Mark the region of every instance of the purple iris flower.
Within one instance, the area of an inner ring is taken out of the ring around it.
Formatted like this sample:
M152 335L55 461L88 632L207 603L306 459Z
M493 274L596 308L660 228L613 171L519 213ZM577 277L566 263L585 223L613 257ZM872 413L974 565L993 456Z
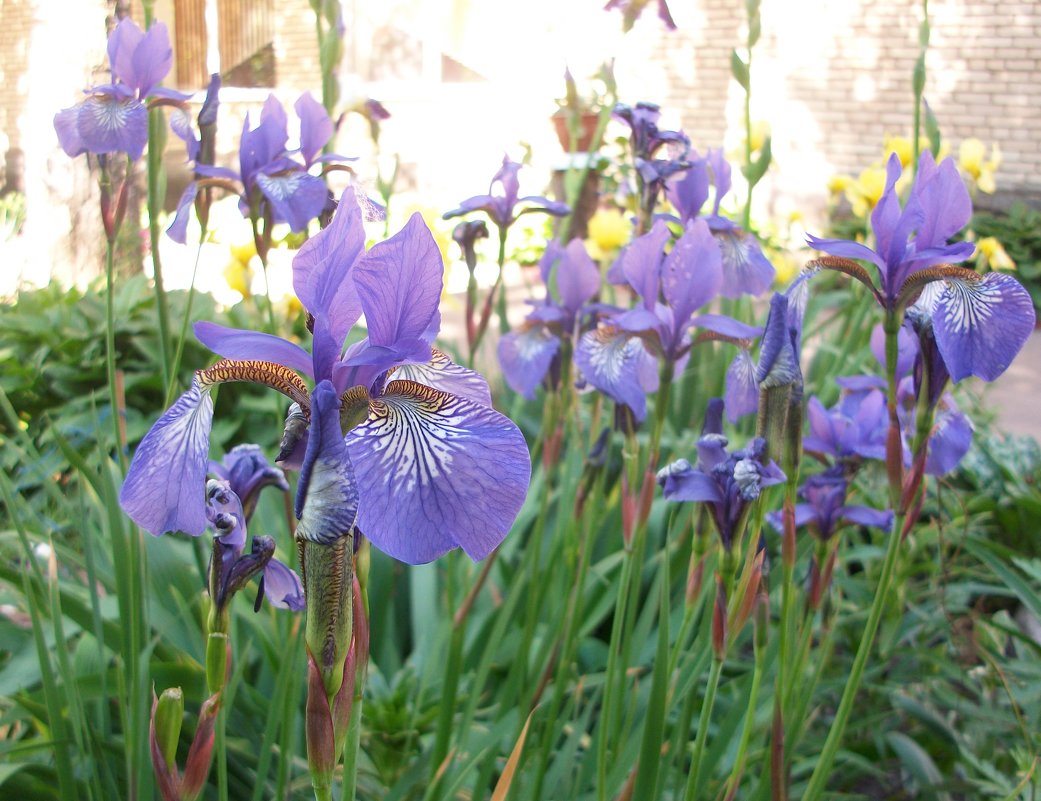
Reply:
M881 389L874 387L860 391L847 393L833 409L827 410L817 397L811 397L807 406L810 433L803 441L804 449L821 457L828 456L837 461L857 461L861 459L885 459L886 435L888 423L885 396Z
M657 221L650 232L634 240L621 255L615 270L615 280L621 279L633 289L640 301L634 309L607 311L599 328L583 335L576 350L576 362L587 380L599 390L631 408L639 421L645 416L645 394L658 388L654 354L680 367L692 347L690 329L696 326L707 330L716 339L742 340L759 335L760 329L721 315L696 313L717 296L722 280L720 248L704 220L696 220L689 225L666 256L664 249L671 236L665 222Z
M227 482L231 491L240 499L247 523L251 518L261 491L264 487L273 486L283 491L289 491L289 485L282 470L268 463L259 444L240 444L227 453L220 463L211 460L208 472Z
M893 526L893 512L889 510L882 511L846 503L849 485L840 468L812 476L799 488L799 495L806 501L795 505L795 524L799 527L808 527L810 532L820 540L826 541L832 537L840 526L846 523L875 527L888 532ZM779 531L783 528L782 514L774 512L767 515L767 519Z
M305 608L303 589L298 576L286 565L273 557L275 545L271 537L253 536L250 554L244 554L247 538L247 515L244 511L239 497L225 480L210 480L206 486L206 516L214 532L214 560L211 566L211 586L214 591L213 599L218 608L226 605L231 596L257 575L261 576L256 610L264 596L276 607L299 611Z
M217 383L246 380L279 389L296 403L295 425L306 427L292 437L304 450L297 501L301 538L328 543L356 527L376 546L402 561L422 564L458 546L474 559L483 558L502 540L525 499L531 464L523 435L510 420L492 409L487 384L480 375L457 365L431 346L441 323L438 309L444 268L435 241L417 213L396 236L365 251L361 211L351 189L347 189L330 225L306 242L294 260L294 288L313 320L312 352L272 335L200 323L194 328L201 341L226 359L198 373L192 387L160 418L139 445L121 493L121 506L135 521L154 534L180 529L196 536L206 525L202 497L212 416L211 388ZM368 336L343 352L346 335L364 312ZM345 438L340 429L341 419L352 425ZM298 373L317 382L312 392Z
M202 165L203 169L214 164L217 115L219 106L220 75L214 74L211 78L197 118L198 134L192 126L190 116L186 109L177 109L171 116L171 129L185 144L189 162L193 164L193 171ZM200 197L198 183L194 180L187 185L178 203L173 220L168 228L168 234L174 241L183 244L186 240L190 209L195 204L201 224L208 222L208 198L206 192Z
M766 442L761 438L754 438L745 449L728 452L727 447L729 443L722 430L723 404L722 399L715 398L709 401L701 437L697 442L698 456L696 465L692 466L685 458L661 468L656 477L666 500L703 502L708 504L716 528L725 549L729 551L742 532L748 505L759 496L763 488L784 482L785 476L773 460L764 463Z
M681 178L670 180L666 187L667 198L676 210L682 223L686 224L702 215L719 242L723 261L723 282L720 292L724 297L736 298L744 294L758 295L767 290L773 283L775 276L774 268L763 252L755 236L742 230L734 222L720 215L720 204L732 187L731 168L720 149L709 151L705 157L698 157L696 153L691 155L689 168ZM715 187L711 214L700 215L708 196L710 187Z
M273 94L268 97L261 111L259 124L254 128L247 112L239 145L239 171L196 162L195 170L198 176L241 185L239 208L245 217L256 219L268 217L274 223L287 223L292 231L301 232L325 210L329 200L328 188L322 178L308 172L312 166L321 162L345 159L336 155L318 155L334 133L334 126L321 104L305 92L294 106L300 122L300 147L296 152L302 158L302 164L288 149L288 118L284 109ZM171 238L183 244L185 235L183 217L199 188L192 182L180 199L174 222L167 231Z
M853 241L807 237L810 246L839 258L839 262L822 260L823 266L844 271L866 284L888 313L900 313L920 295L926 294L937 345L952 379L955 383L972 374L989 381L1003 373L1033 330L1036 316L1029 293L1012 277L1001 273L978 274L950 265L968 259L975 249L971 242L947 242L968 223L972 211L970 197L952 159L947 159L937 166L929 152L922 154L919 170L906 203L902 208L895 188L902 168L895 154L888 160L886 188L871 217L876 249ZM849 259L869 261L878 268L880 284L877 289L865 270Z
M482 210L499 229L500 237L504 237L506 231L519 216L527 213L542 212L557 216L565 216L570 213L570 207L564 203L553 201L541 196L531 196L519 197L519 181L517 174L523 165L513 161L506 155L499 170L492 178L488 194L475 196L464 200L457 208L445 213L443 219L449 219ZM527 204L518 211L517 207L521 204Z
M112 82L92 87L85 93L89 96L82 102L59 112L54 116L54 124L62 149L72 158L84 153L103 154L123 152L132 160L140 158L148 139L148 110L146 102L150 97L182 101L189 96L158 86L173 65L173 54L166 25L158 21L145 33L129 18L124 18L108 38L108 55Z
M545 378L560 353L562 340L573 342L578 332L586 305L598 292L600 287L600 271L589 256L581 240L575 239L565 248L555 241L550 243L539 264L541 277L547 289L545 299L535 303L535 307L518 330L503 335L498 344L498 357L505 378L510 387L530 400L535 399L535 391ZM555 298L550 286L556 289Z
M611 0L604 6L604 10L619 9L623 15L623 31L628 32L642 13L645 7L650 4L650 0ZM658 17L668 30L673 31L677 28L665 0L655 0Z

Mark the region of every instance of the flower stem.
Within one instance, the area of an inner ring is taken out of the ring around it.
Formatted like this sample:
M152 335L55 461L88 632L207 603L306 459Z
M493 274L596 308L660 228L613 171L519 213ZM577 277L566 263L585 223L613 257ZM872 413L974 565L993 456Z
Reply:
M165 136L165 120L162 108L154 108L149 111L148 121L147 180L147 208L149 220L150 253L153 267L154 288L156 297L160 359L164 384L168 397L175 378L172 370L169 346L169 316L168 303L163 278L160 251L161 234L159 220L163 199L158 195L163 171L162 158Z
M755 716L762 677L764 672L766 651L765 643L760 643L760 638L756 636L752 683L748 696L748 703L744 720L742 732L730 777L727 781L725 801L732 801L736 796L744 770L747 757L747 752L753 730L755 726Z
M195 256L191 282L188 293L185 311L183 317L171 369L171 378L167 385L165 401L164 405L169 407L172 402L177 384L177 377L187 335L187 330L190 323L193 304L195 294L194 287L201 255L202 246L206 236L206 227L203 225Z
M106 246L106 358L107 381L109 389L110 413L113 425L114 447L117 462L121 465L123 472L126 469L122 429L120 418L120 407L116 371L114 304L114 239L108 239Z
M694 801L699 783L709 724L710 722L723 665L723 659L715 657L711 666L705 697L702 704L692 760L684 797L684 801Z

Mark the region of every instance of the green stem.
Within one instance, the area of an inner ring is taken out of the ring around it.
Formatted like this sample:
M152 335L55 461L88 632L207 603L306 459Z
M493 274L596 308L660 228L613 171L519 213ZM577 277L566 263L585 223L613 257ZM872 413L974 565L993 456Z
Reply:
M749 79L744 99L745 147L746 183L747 183L746 200L742 217L742 227L746 231L750 228L752 197L754 185L750 177L752 173L752 130L751 107L751 89L752 45L750 37L747 46L747 62L746 66Z
M165 119L162 109L157 108L149 110L148 127L147 173L147 208L149 219L150 248L157 308L160 359L164 383L168 396L175 379L171 366L169 347L169 314L167 297L163 279L160 251L161 233L159 220L163 199L159 195L159 187L163 170L162 159L163 148L161 143L165 137Z
M888 596L889 586L894 574L901 539L899 535L903 525L903 514L898 514L894 522L894 529L890 536L881 572L867 622L859 644L853 665L828 736L802 801L817 801L822 795L845 730L866 666Z
M747 751L755 725L755 716L762 677L764 672L766 650L765 643L760 643L758 636L755 645L755 653L752 683L749 693L747 707L737 753L731 773L726 785L726 794L725 798L729 801L735 797L743 774L747 758Z
M106 241L106 363L107 379L109 390L110 412L113 424L114 448L117 460L124 471L126 470L121 421L121 413L116 380L115 326L114 315L114 241Z
M694 801L699 783L709 725L724 661L714 657L708 680L708 684L700 715L692 760L684 797L684 801Z

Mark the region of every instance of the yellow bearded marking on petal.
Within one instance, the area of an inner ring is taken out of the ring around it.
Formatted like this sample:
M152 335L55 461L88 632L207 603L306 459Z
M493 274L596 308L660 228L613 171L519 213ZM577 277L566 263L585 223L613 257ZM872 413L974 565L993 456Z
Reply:
M309 411L309 393L306 385L297 374L286 366L259 360L241 360L221 359L208 369L197 371L196 376L201 386L206 387L222 383L237 382L257 383L275 389L300 404L305 412Z

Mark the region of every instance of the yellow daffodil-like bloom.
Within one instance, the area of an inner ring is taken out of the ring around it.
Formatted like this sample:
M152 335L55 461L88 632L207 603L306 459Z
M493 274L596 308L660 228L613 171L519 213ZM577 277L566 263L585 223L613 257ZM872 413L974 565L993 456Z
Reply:
M1001 155L996 142L991 149L990 159L986 159L986 148L983 142L976 138L970 138L962 141L959 150L959 166L962 171L974 184L980 191L990 194L996 190L994 174L1001 162Z
M784 250L780 250L774 251L772 250L768 252L768 257L775 270L775 286L780 287L786 287L795 276L799 273L800 267L799 261L790 253Z
M251 235L248 240L243 240L240 242L229 244L232 259L240 263L244 266L248 265L253 256L257 255L256 245L254 240Z
M886 176L886 170L881 167L869 167L861 172L854 183L849 186L846 191L846 196L850 203L854 214L859 217L866 217L876 205L881 197L885 188Z
M250 285L252 280L252 271L247 262L244 262L233 256L224 269L223 276L228 286L233 290L241 294L243 298L249 298L251 295Z
M602 209L597 210L590 219L588 225L588 235L589 241L601 255L601 258L608 256L628 242L631 234L631 225L622 212L616 209Z
M887 135L885 138L883 162L887 161L890 154L895 153L900 160L902 168L905 168L912 163L913 155L912 144L909 137ZM929 144L925 142L925 148Z
M1007 253L999 240L994 237L984 237L976 242L977 251L981 261L992 270L1016 270L1016 264Z
M837 196L846 192L854 182L853 176L846 174L838 174L831 177L827 185L829 192L832 196Z

